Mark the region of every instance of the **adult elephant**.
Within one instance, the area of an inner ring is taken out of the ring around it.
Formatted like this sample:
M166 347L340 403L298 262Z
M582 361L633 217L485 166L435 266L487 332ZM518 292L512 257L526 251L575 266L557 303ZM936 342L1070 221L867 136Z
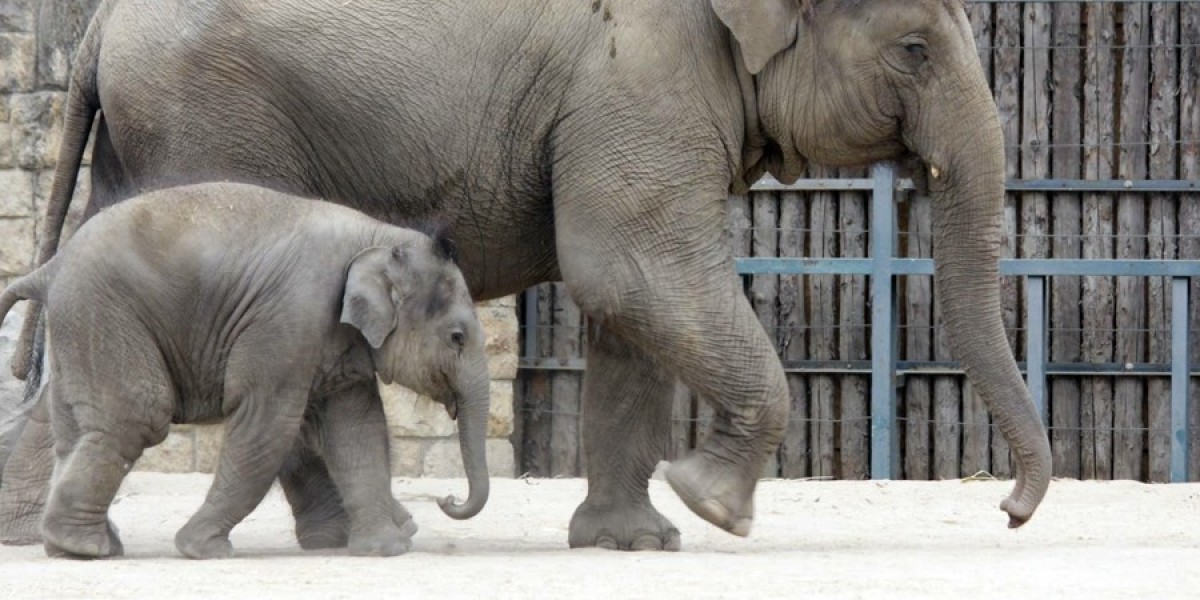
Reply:
M449 216L460 239L462 269L477 300L506 295L543 281L562 279L585 312L596 321L584 385L584 444L589 470L588 495L571 520L570 545L677 549L680 534L648 501L647 480L666 443L672 373L715 405L715 422L702 447L670 466L666 478L690 509L734 535L750 532L756 477L782 437L789 405L782 365L737 284L725 229L725 198L766 171L791 181L810 160L832 165L859 165L886 159L920 159L934 199L936 279L953 350L997 420L1017 459L1017 486L1002 506L1014 527L1029 519L1046 491L1050 472L1048 441L1008 348L1001 321L997 268L1003 189L1003 140L963 8L959 0L666 0L355 1L108 0L93 19L76 62L42 260L52 253L93 117L100 110L89 214L167 179L252 178L348 204L390 222L437 212ZM8 492L7 516L34 513L36 477L25 475ZM324 487L284 481L295 506ZM37 449L39 428L29 427L21 444ZM22 461L9 472L47 471Z

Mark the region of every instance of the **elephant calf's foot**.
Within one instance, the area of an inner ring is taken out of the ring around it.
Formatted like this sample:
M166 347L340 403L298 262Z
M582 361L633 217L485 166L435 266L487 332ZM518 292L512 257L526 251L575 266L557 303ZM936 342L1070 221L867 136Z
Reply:
M570 548L593 547L614 550L656 550L679 551L681 546L680 532L647 501L624 505L599 506L585 501L576 510L571 520L568 540Z
M411 547L411 534L406 535L402 528L390 522L383 526L370 528L370 530L351 534L348 546L349 553L354 556L396 556L406 553ZM415 532L415 524L411 529Z
M349 539L349 522L345 513L341 512L340 514L322 519L302 517L298 517L296 523L296 534L300 547L305 550L312 550L338 548L346 547Z
M233 548L227 533L223 533L189 522L177 534L175 538L176 547L184 556L194 559L203 559L226 558L233 555Z
M68 525L57 519L51 518L42 529L42 536L45 553L50 557L83 558L103 558L123 555L124 550L116 528L109 520L95 525Z
M753 493L757 477L747 475L728 463L713 461L701 452L695 452L671 464L665 474L668 483L689 509L702 518L730 533L744 537L750 533L753 520Z

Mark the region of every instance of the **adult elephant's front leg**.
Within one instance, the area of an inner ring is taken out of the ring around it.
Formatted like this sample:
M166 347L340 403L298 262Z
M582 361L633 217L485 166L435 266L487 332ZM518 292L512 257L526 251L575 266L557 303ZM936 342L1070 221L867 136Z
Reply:
M571 519L569 541L571 548L592 546L626 550L661 549L675 551L680 548L680 532L652 506L648 494L648 481L658 460L663 457L670 429L671 395L674 379L655 364L648 356L613 333L600 327L592 327L589 336L588 366L583 383L583 440L588 469L588 495Z
M554 190L559 265L572 296L598 325L640 349L646 361L677 375L685 384L714 405L715 416L711 431L702 446L667 469L667 481L688 507L700 517L735 535L748 535L753 519L753 494L764 465L783 437L788 411L787 385L779 358L741 290L727 241L724 181L688 181L686 172L657 174L638 182L619 173L597 178L589 169L574 170L575 160L563 160ZM641 357L609 349L599 357L625 368L599 376L640 400L590 397L588 407L594 413L631 403L626 415L595 415L611 430L591 432L600 446L589 450L589 471L613 471L602 475L641 490L650 463L627 458L636 453L657 454L665 445L638 427L662 428L670 405L662 376L616 381L638 371L629 366ZM593 143L586 148L600 156L589 157L587 151L567 156L591 158L586 164L621 164L629 157L612 154L613 144ZM617 497L636 498L637 491L623 491ZM616 460L592 459L592 455L613 455ZM639 419L656 421L634 425Z

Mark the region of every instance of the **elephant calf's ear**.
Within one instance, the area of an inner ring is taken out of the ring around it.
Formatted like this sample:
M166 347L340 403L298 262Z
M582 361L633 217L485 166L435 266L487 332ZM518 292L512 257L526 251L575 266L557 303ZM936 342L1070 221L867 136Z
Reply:
M357 328L364 336L372 348L380 348L387 337L395 327L396 308L391 298L390 290L391 286L386 277L386 257L365 255L355 260L348 272L343 299L341 322Z
M774 55L789 47L796 39L801 0L710 0L716 16L729 28L741 49L746 69L752 74L758 74ZM803 0L807 9L811 0Z

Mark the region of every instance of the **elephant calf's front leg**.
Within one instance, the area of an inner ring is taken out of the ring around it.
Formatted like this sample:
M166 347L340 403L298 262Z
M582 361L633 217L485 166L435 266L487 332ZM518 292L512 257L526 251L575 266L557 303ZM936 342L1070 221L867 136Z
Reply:
M337 485L348 520L348 548L352 555L393 556L408 552L416 526L410 515L391 495L386 420L378 390L373 380L324 401L324 454L329 467L329 474Z
M308 390L284 383L259 381L253 384L253 389L237 394L238 407L227 421L225 440L212 485L203 505L177 534L175 540L177 549L187 557L200 559L228 557L234 552L228 536L233 527L239 523L261 502L281 468L298 434L308 396Z

